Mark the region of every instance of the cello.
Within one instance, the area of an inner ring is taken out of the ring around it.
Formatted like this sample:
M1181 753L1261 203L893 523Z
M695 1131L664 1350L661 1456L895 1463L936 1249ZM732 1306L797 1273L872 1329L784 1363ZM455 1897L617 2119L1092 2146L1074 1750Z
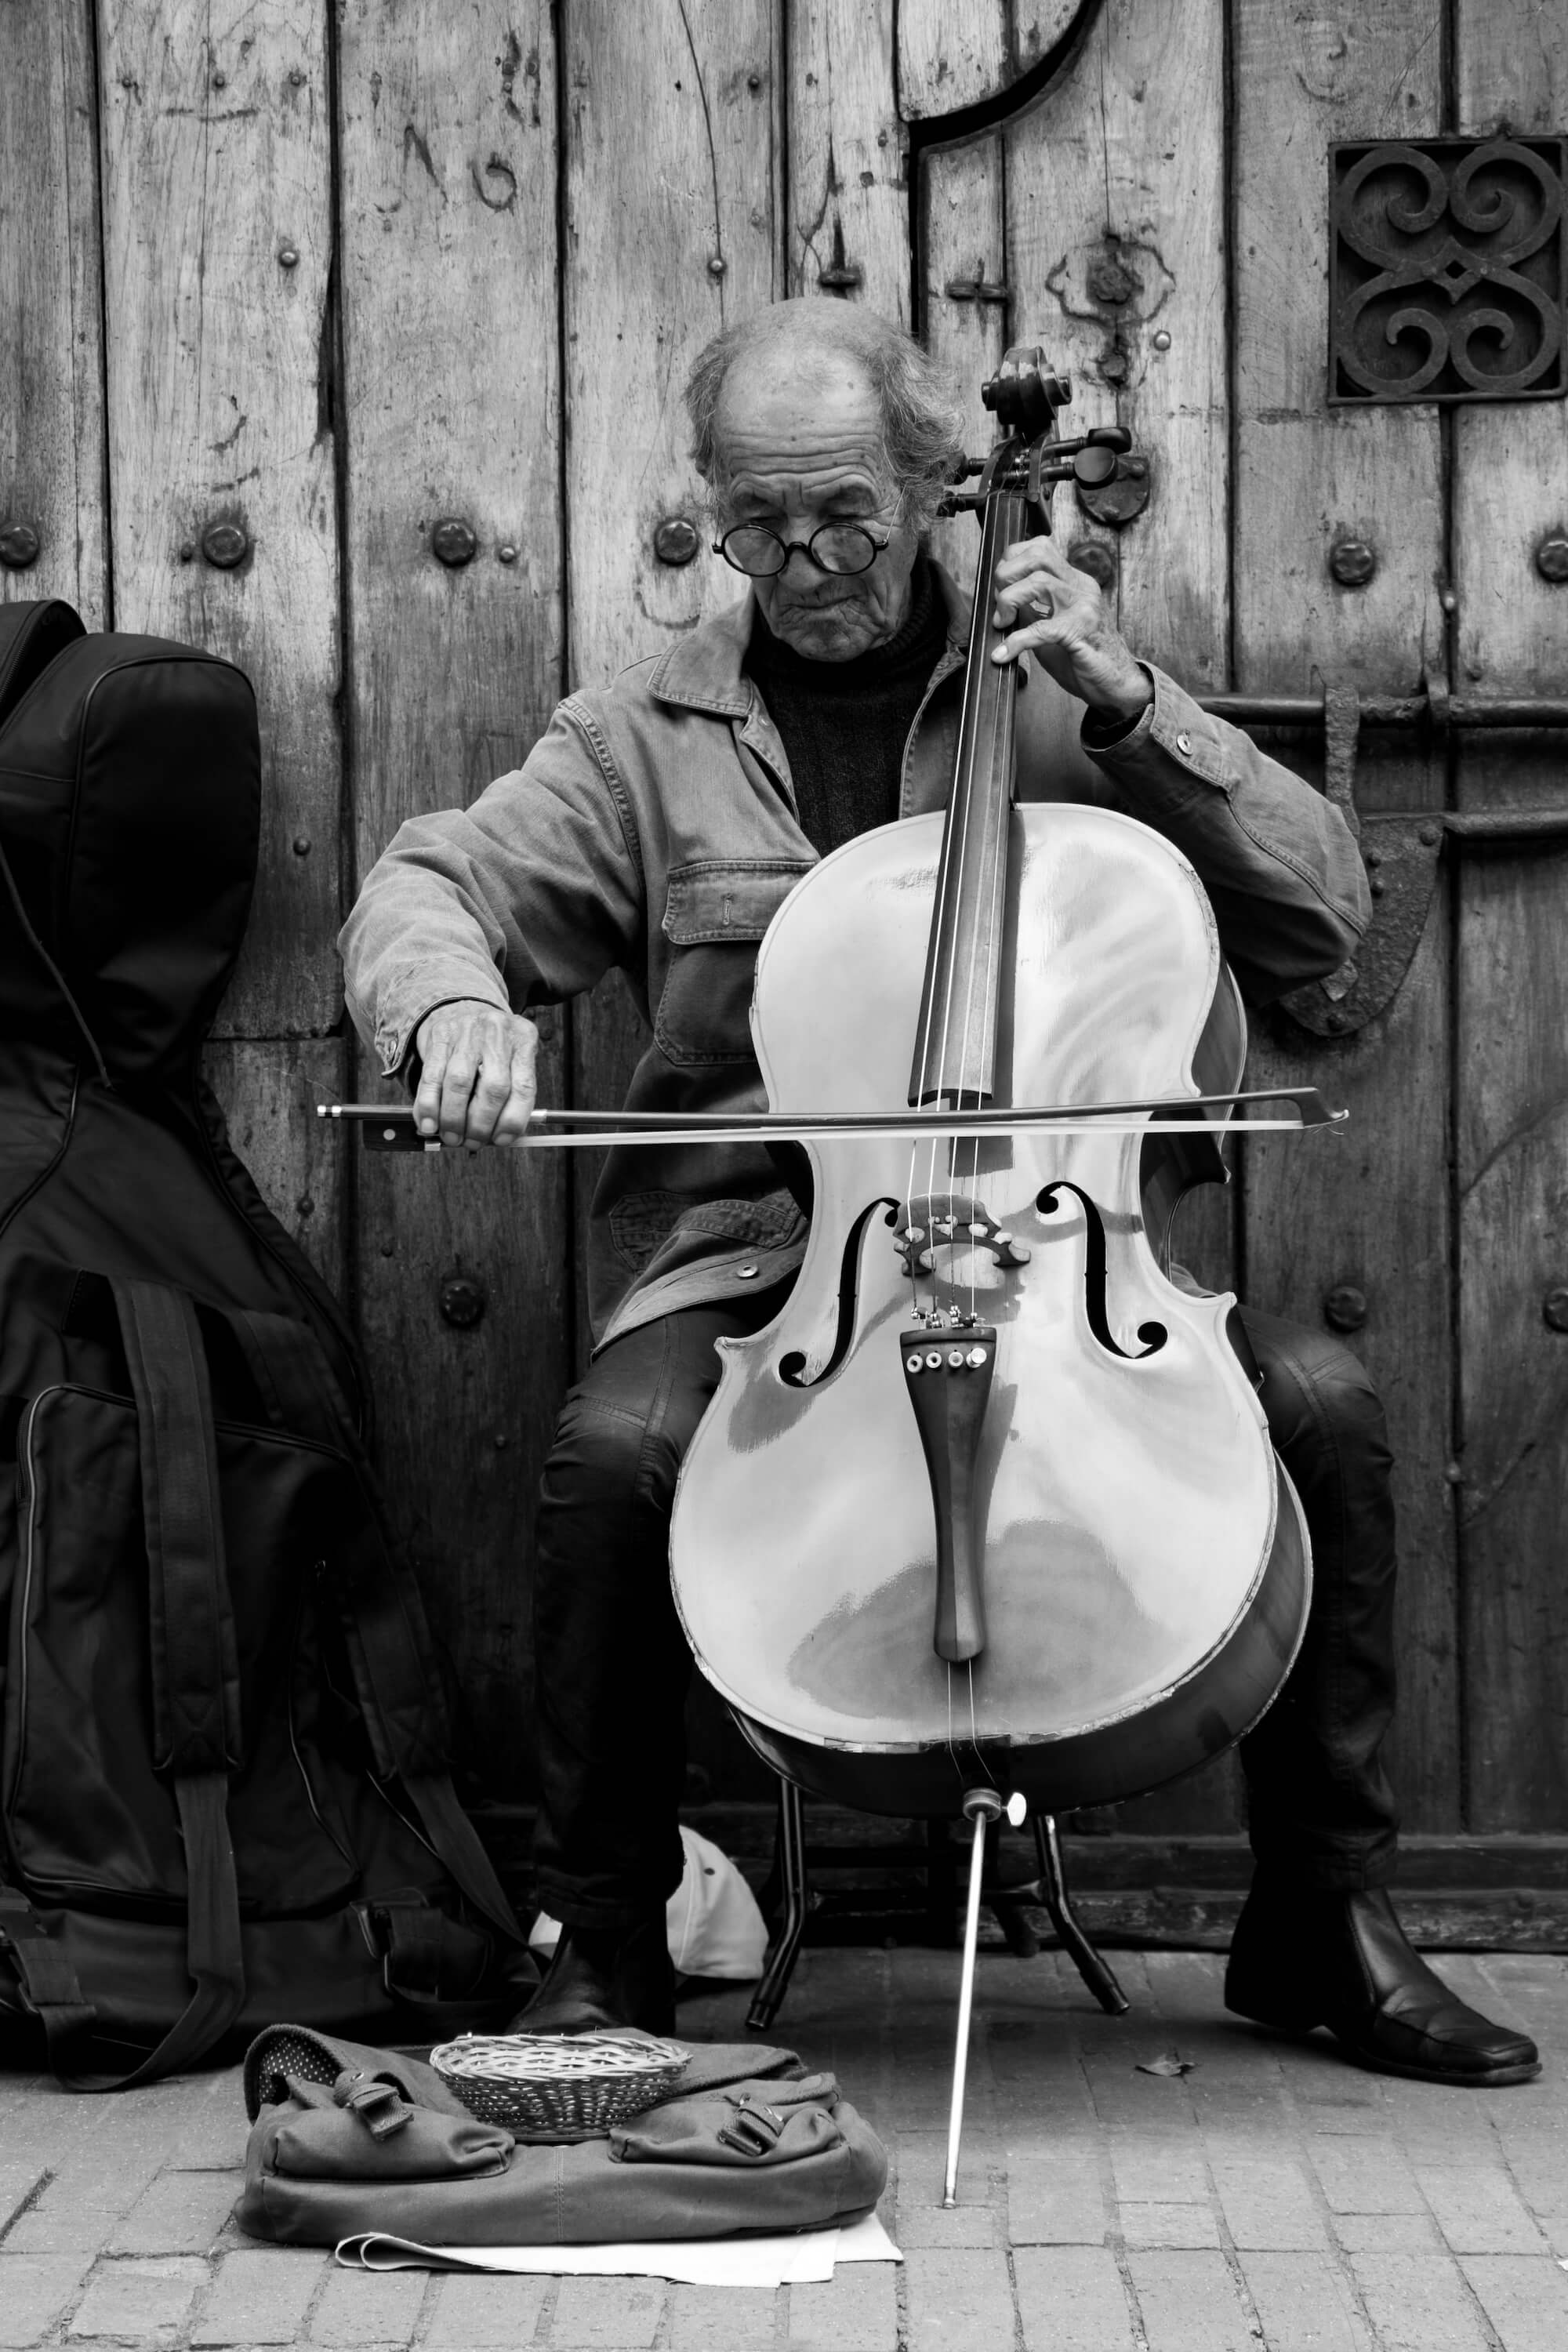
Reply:
M1169 1219L1188 1185L1224 1170L1211 1136L1173 1133L1182 1108L1239 1088L1246 1024L1200 880L1181 851L1135 819L1094 806L1014 802L1015 666L996 663L990 583L1001 552L1048 520L1056 482L1094 477L1123 435L1063 445L1056 418L1068 395L1037 349L1013 349L982 394L1001 429L973 499L982 540L952 789L944 815L915 816L858 836L811 869L778 910L759 950L752 1023L773 1114L973 1118L971 1133L806 1136L815 1203L805 1264L777 1318L752 1337L719 1341L724 1370L680 1473L670 1541L675 1598L696 1659L757 1752L810 1793L879 1813L969 1818L974 1826L947 2195L952 2201L984 1823L1012 1797L1037 1814L1132 1797L1199 1767L1246 1734L1278 1693L1305 1629L1311 1575L1304 1520L1234 1337L1233 1296L1194 1296L1169 1277ZM1007 1127L1010 1104L1146 1105L1114 1128Z

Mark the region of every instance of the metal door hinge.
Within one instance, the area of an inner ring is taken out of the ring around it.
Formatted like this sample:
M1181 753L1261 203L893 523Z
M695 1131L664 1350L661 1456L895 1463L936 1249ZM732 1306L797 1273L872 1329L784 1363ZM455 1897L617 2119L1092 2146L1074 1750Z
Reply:
M1224 695L1202 698L1202 708L1236 723L1269 727L1322 726L1325 739L1325 795L1341 809L1359 842L1373 902L1373 919L1352 957L1332 972L1288 993L1279 1004L1299 1024L1318 1036L1343 1037L1354 1034L1392 1003L1421 943L1445 843L1507 847L1568 840L1568 801L1537 807L1363 815L1354 803L1356 765L1363 725L1425 728L1440 736L1448 730L1568 730L1568 697L1450 698L1436 680L1421 696L1361 698L1353 685L1331 684L1320 699L1303 697Z

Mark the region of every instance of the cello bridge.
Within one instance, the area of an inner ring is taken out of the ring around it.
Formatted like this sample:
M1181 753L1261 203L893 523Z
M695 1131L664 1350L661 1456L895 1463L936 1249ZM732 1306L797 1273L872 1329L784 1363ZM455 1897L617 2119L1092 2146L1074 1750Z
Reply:
M998 1224L978 1197L951 1193L918 1197L903 1203L894 1223L895 1247L910 1279L934 1272L936 1250L943 1248L986 1250L999 1267L1017 1267L1028 1263L1031 1253Z

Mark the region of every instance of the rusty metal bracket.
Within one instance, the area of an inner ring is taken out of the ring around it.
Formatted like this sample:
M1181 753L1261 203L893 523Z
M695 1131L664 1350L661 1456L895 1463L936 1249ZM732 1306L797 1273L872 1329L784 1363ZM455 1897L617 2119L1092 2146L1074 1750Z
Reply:
M1568 699L1562 698L1450 698L1438 680L1430 680L1419 698L1362 698L1352 685L1330 684L1321 698L1222 696L1205 698L1203 707L1216 715L1255 725L1322 725L1325 740L1325 795L1339 807L1359 840L1373 901L1373 921L1353 956L1327 976L1289 992L1280 1002L1283 1011L1312 1034L1340 1038L1353 1034L1393 1003L1424 935L1444 845L1511 847L1568 840L1568 803L1535 808L1361 815L1353 793L1362 725L1425 726L1441 735L1449 728L1568 728Z
M948 280L943 289L945 297L950 300L963 302L972 301L1004 306L1011 300L1012 289L1005 282L985 280L983 272L983 265L977 262L974 277L967 278L954 278Z

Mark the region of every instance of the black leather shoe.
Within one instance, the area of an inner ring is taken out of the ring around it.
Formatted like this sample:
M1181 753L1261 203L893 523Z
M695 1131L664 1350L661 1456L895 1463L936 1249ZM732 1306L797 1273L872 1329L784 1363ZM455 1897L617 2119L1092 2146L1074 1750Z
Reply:
M595 1929L564 1927L540 1990L511 2021L510 2032L572 2033L634 2026L656 2034L670 2034L675 2026L675 1971L668 1953L665 1913L662 1906L658 1915L630 1928Z
M1535 2044L1526 2036L1493 2023L1459 2000L1408 1944L1384 1889L1344 1893L1280 1888L1259 1876L1237 1923L1225 1980L1225 2003L1233 2012L1282 2032L1303 2034L1325 2025L1357 2063L1379 2072L1450 2085L1497 2087L1529 2082L1542 2071Z

